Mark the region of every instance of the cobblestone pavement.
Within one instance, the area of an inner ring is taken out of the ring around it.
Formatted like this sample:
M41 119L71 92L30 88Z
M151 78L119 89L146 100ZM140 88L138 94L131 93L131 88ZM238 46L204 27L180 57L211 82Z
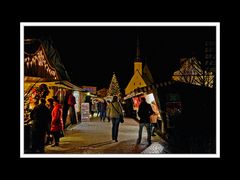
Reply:
M125 122L122 124L120 124L119 131L119 137L117 142L111 140L111 130L112 124L106 121L102 122L97 118L93 118L88 121L82 122L78 124L68 128L65 132L65 137L60 139L60 146L56 147L51 147L49 144L45 149L47 154L132 154L151 153L162 153L162 147L159 143L162 139L158 136L151 137L153 144L147 148L147 136L146 129L143 130L142 141L140 145L136 145L136 141L138 134L138 123L133 119L129 118L125 118Z
M159 142L155 142L151 144L152 145L147 148L142 152L140 153L145 154L159 154L163 153L164 148Z

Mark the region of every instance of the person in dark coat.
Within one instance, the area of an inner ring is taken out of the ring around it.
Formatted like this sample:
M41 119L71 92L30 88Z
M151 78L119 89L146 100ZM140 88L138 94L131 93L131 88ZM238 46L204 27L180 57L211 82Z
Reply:
M34 108L30 115L31 119L33 120L32 133L32 152L35 153L39 152L40 153L44 153L45 138L47 130L48 130L48 122L51 121L51 115L50 111L46 106L46 101L45 99L41 99L41 103Z
M97 117L99 117L100 116L101 118L101 110L102 102L97 102Z
M148 145L152 144L151 143L151 137L150 120L150 115L154 114L154 113L150 104L147 103L145 97L142 97L141 100L141 102L139 106L138 115L140 118L139 127L139 131L138 135L137 144L139 144L141 143L142 135L142 131L144 126L146 127L147 131L147 137Z
M48 122L47 137L46 145L52 144L53 139L50 131L51 125L51 117ZM47 99L48 103L47 102L47 106L50 111L51 114L54 107L53 103L54 99L52 98Z
M104 123L106 116L107 103L105 99L102 103L101 101L100 108L100 121L101 119Z
M70 118L71 124L76 124L77 122L76 116L75 109L76 100L72 93L72 91L69 95L68 100L69 109L70 113Z
M63 116L62 114L64 129L70 124L66 124L67 120L68 113L69 107L68 100L69 96L69 92L67 91L64 98L63 105Z

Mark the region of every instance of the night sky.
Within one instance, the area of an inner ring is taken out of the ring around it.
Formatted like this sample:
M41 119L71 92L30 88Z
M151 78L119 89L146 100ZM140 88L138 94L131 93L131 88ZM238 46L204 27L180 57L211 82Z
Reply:
M204 41L215 41L215 27L25 27L25 38L44 38L49 37L53 40L55 48L57 49L61 57L61 60L65 67L71 79L71 82L76 85L91 85L99 87L97 88L109 87L113 72L115 71L121 90L124 91L133 74L133 63L136 56L136 49L137 35L139 35L141 52L140 52L142 60L147 63L155 81L160 82L165 80L169 80L174 71L179 68L179 58L195 56L199 58L203 58L204 46Z

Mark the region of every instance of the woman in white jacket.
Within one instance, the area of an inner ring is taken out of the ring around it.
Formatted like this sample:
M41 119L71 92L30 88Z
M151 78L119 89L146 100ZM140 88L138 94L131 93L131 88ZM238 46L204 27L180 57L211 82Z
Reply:
M119 101L118 102L118 98L117 96L113 96L113 99L111 104L110 102L109 109L109 115L112 122L112 140L115 140L115 142L118 142L118 132L120 120L120 116L123 116L123 109Z

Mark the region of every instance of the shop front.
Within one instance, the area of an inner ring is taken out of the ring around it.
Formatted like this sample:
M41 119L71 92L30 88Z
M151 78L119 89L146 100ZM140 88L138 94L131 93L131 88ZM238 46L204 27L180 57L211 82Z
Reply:
M24 71L23 88L24 94L21 96L24 96L24 140L25 149L29 149L31 145L31 123L30 114L33 109L41 98L43 98L48 102L47 100L54 97L58 99L63 108L63 117L65 128L70 124L75 124L81 121L81 104L84 100L83 97L85 92L83 92L81 88L71 83L70 84L70 79L65 68L61 62L59 55L55 49L49 43L47 44L40 40L33 39L25 40L24 53L24 59L23 63ZM69 100L71 96L72 101Z

